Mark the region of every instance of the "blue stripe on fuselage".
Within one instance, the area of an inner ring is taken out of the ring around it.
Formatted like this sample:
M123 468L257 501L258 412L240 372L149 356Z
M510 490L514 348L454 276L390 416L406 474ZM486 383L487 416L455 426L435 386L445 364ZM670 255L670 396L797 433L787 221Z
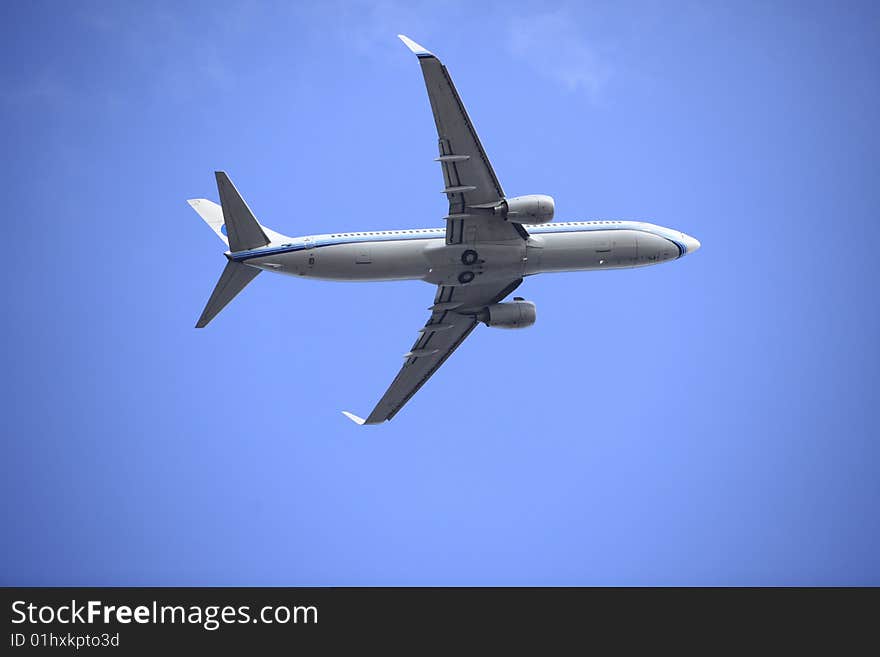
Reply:
M412 234L382 235L354 234L335 238L317 239L286 244L276 247L265 247L231 254L231 259L239 262L250 259L326 246L373 242L407 241L412 240L435 239L445 239L445 230L415 230Z
M435 239L445 239L445 229L416 229L407 233L377 235L361 234L293 242L282 245L237 252L230 255L231 259L238 262L275 255L328 246L348 244ZM671 235L672 231L664 228L637 222L614 222L612 223L580 224L552 223L537 225L526 225L526 230L531 234L586 232L628 230L633 230L643 232L664 238L674 244L679 249L679 258L688 252L686 247Z

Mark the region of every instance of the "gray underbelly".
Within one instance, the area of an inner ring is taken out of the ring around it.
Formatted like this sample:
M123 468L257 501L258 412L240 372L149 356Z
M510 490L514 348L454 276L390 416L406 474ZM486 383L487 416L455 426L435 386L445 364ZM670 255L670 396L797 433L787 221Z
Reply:
M428 272L428 265L422 253L425 245L436 240L402 240L383 242L366 242L321 246L254 260L247 263L270 271L320 279L350 281L384 281L422 279Z

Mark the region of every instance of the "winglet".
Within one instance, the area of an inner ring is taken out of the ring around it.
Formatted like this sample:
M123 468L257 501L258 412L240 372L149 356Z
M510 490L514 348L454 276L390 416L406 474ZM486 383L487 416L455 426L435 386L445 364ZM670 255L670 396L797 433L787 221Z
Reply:
M406 36L398 33L398 36L405 45L415 54L419 57L432 57L435 55L419 44L410 39Z
M359 425L364 425L365 421L364 419L347 411L342 411L342 414L355 423Z

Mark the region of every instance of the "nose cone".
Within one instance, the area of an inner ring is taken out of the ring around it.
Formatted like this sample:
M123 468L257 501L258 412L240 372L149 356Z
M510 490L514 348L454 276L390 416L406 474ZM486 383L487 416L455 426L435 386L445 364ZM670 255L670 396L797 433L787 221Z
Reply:
M686 253L689 254L693 253L699 249L701 245L699 241L695 238L688 235L682 233L683 242L686 248Z

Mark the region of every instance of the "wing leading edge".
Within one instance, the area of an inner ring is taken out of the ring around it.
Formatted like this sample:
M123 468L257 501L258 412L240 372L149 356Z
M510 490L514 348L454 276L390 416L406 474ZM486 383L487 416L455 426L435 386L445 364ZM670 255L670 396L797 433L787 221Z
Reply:
M391 419L427 381L474 329L478 323L475 314L485 306L502 300L521 284L522 279L517 279L504 286L497 284L458 286L438 286L431 315L409 352L404 355L404 364L386 392L366 420L344 410L344 415L358 424L377 424Z

